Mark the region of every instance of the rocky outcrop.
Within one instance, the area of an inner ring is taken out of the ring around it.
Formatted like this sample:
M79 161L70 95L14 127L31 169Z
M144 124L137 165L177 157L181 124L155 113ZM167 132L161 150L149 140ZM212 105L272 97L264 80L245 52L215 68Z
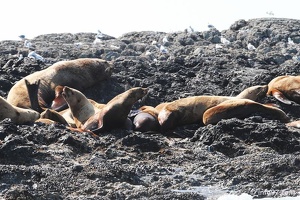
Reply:
M105 133L97 140L86 133L71 132L61 125L45 125L37 123L30 125L16 125L6 118L0 124L0 166L1 182L0 197L7 199L27 198L32 199L90 199L94 198L113 199L204 199L229 192L239 194L245 192L256 197L300 196L299 182L300 158L300 129L288 128L281 122L254 115L246 119L233 119L223 120L216 125L200 126L196 124L176 128L171 136L116 130ZM41 35L31 40L36 52L45 58L44 63L27 58L28 50L23 47L22 41L0 41L0 95L6 97L9 90L15 82L35 71L43 69L58 61L87 57L103 58L114 62L114 71L112 77L103 84L94 86L85 92L87 96L101 103L105 103L118 94L131 87L141 86L150 88L149 95L141 102L135 105L134 108L144 105L156 105L162 102L195 95L237 95L240 91L249 86L266 84L275 77L281 75L298 75L300 67L300 20L265 18L264 19L240 20L234 23L228 30L220 31L213 28L200 32L175 32L169 33L145 31L127 33L118 38L95 39L96 33L58 34ZM284 105L271 97L265 97L261 103L275 103L288 114L291 119L299 119L299 104ZM24 55L24 62L16 64L20 53ZM230 44L221 44L221 36L229 40ZM250 50L246 47L250 42L257 50Z

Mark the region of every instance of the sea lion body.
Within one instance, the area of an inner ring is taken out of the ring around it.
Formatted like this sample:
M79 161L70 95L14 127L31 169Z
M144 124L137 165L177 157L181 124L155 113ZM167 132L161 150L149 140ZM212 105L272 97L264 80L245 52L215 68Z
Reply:
M6 118L10 118L13 122L17 124L21 124L32 123L38 119L39 119L40 115L39 112L35 111L31 109L26 109L17 107L12 105L6 100L2 97L0 97L0 120L2 120Z
M97 108L99 107L93 106L97 104L96 103L95 101L90 101L83 93L76 89L65 86L63 89L62 95L63 97L66 101L68 105L72 115L72 117L77 128L79 128L92 116L101 109Z
M250 116L255 113L266 115L271 118L279 120L285 123L289 121L289 119L285 113L280 109L272 106L264 105L254 101L246 99L231 99L233 100L228 100L221 103L211 108L206 110L203 115L203 121L204 125L211 124L215 124L222 120L223 119L227 119L236 117L237 118L245 118Z
M233 99L245 99L256 100L260 99L266 95L267 87L266 85L259 85L257 86L253 86L245 89L238 95L234 97L224 96L197 96L189 97L173 101L173 102L166 103L162 105L158 105L159 109L155 111L158 112L158 121L161 126L161 130L164 131L175 128L176 126L183 125L198 123L202 124L203 118L203 114L206 110L215 106L225 101Z
M292 104L292 101L298 103L296 104L300 104L300 76L278 76L270 81L268 85L268 88L267 95L271 95L275 97L278 100L286 104Z
M134 130L143 132L152 131L159 131L160 127L157 117L150 114L148 112L140 111L134 118L133 120Z
M13 105L19 107L26 108L30 108L30 103L25 83L25 79L31 82L35 82L40 79L39 95L39 99L40 103L43 107L50 107L51 103L55 96L55 88L59 85L64 86L68 86L82 91L98 82L106 79L110 77L112 72L112 66L106 61L101 59L91 58L81 58L74 60L66 61L62 61L58 62L47 68L43 70L36 72L25 77L16 83L11 89L8 94L7 101Z
M92 131L95 133L100 133L100 132L117 128L128 127L128 115L132 107L136 102L147 94L148 90L149 89L138 87L132 88L116 96L111 100L97 113L93 116L84 124L83 129Z
M177 126L198 123L202 123L203 114L206 110L223 102L230 99L232 99L235 97L219 96L195 96L193 97L189 97L176 100L165 105L159 113L158 118L159 123L161 126L161 130L164 131L175 128Z

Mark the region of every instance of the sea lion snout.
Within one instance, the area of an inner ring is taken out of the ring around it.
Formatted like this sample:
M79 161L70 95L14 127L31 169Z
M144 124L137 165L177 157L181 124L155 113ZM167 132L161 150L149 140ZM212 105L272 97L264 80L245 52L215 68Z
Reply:
M73 93L73 91L71 90L72 89L66 86L64 86L62 93L63 97L66 98L72 95Z
M56 86L55 91L55 98L52 102L51 107L51 109L58 111L65 109L67 106L67 104L64 98L64 96L63 91L64 87L59 85L60 86Z

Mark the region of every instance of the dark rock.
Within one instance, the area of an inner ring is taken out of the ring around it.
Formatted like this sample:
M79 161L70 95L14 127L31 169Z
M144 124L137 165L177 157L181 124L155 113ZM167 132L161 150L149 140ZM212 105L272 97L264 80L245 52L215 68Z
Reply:
M17 125L6 119L0 122L0 175L1 179L0 198L9 199L210 199L228 192L239 194L244 192L259 198L268 197L299 196L300 130L295 128L288 128L281 122L254 115L245 119L225 119L215 125L201 126L197 124L182 126L165 135L157 133L145 133L122 130L115 130L101 134L98 139L87 133L72 132L61 125L46 125L39 123L24 125ZM207 31L190 33L184 32L165 33L148 31L127 33L117 39L107 35L107 39L101 39L100 43L94 43L96 33L72 33L40 35L30 41L35 45L36 52L45 58L45 64L27 58L28 50L24 49L21 41L0 41L0 94L5 98L13 84L25 76L49 66L58 61L83 57L93 57L106 59L115 63L112 78L83 92L90 98L105 104L116 95L131 87L148 87L150 92L142 101L135 104L132 109L137 109L144 104L155 106L159 103L195 95L221 95L234 96L249 86L266 84L275 77L281 75L300 75L300 65L298 60L300 47L300 21L291 19L262 18L236 21L229 29L221 32L214 28ZM284 105L272 97L265 97L260 103L272 103L283 109L292 120L298 119L300 115L299 104ZM220 49L215 48L219 44L221 35L230 40L231 44ZM159 48L165 36L169 39L166 45L168 53L162 53ZM249 51L246 46L250 42L257 47L256 51ZM24 56L23 62L18 62L18 53ZM294 41L293 45L287 43L289 37Z

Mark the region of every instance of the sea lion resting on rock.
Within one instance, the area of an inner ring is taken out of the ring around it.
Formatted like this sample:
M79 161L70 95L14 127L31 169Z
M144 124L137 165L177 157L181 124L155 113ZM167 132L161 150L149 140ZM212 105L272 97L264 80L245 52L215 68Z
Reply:
M287 122L290 120L289 119L285 113L280 109L272 106L260 104L260 103L251 100L245 99L230 99L232 100L227 100L213 107L206 110L203 115L203 121L204 125L211 124L216 124L223 119L227 119L236 117L237 118L244 118L249 116L254 113L262 114L272 118L273 119L277 119L281 121L282 122Z
M6 100L2 97L0 97L0 120L2 120L6 118L10 118L13 122L17 124L21 124L32 123L40 117L40 113L31 109L26 109L17 107L12 105Z
M202 123L203 114L206 110L223 102L227 100L234 99L250 99L255 100L260 99L266 95L267 87L266 85L257 85L259 86L254 86L244 89L240 94L235 97L223 96L199 96L189 97L173 101L174 102L166 102L158 105L154 108L150 106L144 106L140 108L141 111L149 114L153 116L158 120L162 131L164 131L175 128L176 126L197 123ZM138 122L136 126L137 126L137 130L141 130L145 129L146 124L156 124L152 122L154 119L148 115L148 118L139 118L139 115L137 115L134 120ZM146 130L153 129L157 130L156 126L151 127L147 126L150 127Z
M25 77L16 83L11 89L8 94L7 101L11 104L18 107L27 108L31 107L25 83L25 79L32 83L40 80L39 95L38 99L41 106L46 108L50 107L51 103L55 96L55 89L57 85L68 86L77 89L81 91L93 85L98 82L106 79L111 76L112 72L112 68L111 64L106 61L101 59L91 58L82 58L74 60L66 61L62 61L58 62L47 68L43 70L36 72ZM66 102L56 102L55 107L59 108L59 107Z
M269 82L268 87L267 95L271 95L275 97L275 98L283 103L288 104L292 104L292 101L297 102L295 103L300 104L300 76L290 76L286 75L288 76L279 76L273 79Z
M94 101L89 99L82 93L78 90L65 86L63 89L62 95L63 97L66 101L68 105L70 110L76 127L79 128L92 116L97 112L99 112L101 108L105 106L105 104L98 104Z
M98 134L103 131L108 131L117 128L124 128L128 129L132 128L132 124L128 116L129 113L132 107L136 102L147 94L148 90L147 88L136 87L128 90L118 95L111 100L97 113L88 119L85 123L81 128L83 130L88 130Z

